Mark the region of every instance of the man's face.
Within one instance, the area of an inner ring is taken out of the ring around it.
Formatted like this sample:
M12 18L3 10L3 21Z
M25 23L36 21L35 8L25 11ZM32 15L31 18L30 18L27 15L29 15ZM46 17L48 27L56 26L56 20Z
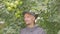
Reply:
M34 23L35 19L36 18L32 15L27 13L24 15L24 20L27 25L32 24Z

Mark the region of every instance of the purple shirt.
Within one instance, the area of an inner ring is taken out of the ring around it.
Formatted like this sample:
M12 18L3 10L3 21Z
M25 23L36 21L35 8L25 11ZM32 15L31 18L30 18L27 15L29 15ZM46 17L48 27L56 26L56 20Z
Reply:
M41 28L37 26L33 27L35 28L29 28L27 27L21 30L20 34L46 34L46 32Z

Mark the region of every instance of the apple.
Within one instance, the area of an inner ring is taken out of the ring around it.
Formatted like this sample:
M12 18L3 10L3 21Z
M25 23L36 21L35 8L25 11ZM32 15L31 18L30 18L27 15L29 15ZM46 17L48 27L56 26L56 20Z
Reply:
M7 7L7 8L9 11L13 9L11 7Z

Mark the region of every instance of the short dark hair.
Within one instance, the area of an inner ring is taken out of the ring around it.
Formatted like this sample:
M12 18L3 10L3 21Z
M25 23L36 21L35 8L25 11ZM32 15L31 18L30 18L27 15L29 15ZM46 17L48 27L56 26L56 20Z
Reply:
M35 20L38 16L38 14L33 13L35 12L31 12L27 11L29 12L25 11L24 10L23 15L25 15L27 13L34 16L35 18Z

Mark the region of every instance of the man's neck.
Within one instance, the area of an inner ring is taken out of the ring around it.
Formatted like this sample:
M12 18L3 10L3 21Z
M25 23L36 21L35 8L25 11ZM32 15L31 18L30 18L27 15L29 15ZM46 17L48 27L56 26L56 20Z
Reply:
M33 28L35 25L35 24L31 24L26 26L29 28Z

